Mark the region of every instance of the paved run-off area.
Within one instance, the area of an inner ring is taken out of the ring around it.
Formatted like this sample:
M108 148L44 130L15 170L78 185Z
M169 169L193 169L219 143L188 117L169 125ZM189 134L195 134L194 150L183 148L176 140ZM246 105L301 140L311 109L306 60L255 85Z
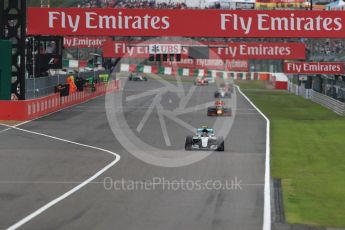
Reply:
M267 123L261 116L238 92L236 97L236 108L232 108L237 116L220 118L227 122L234 119L229 135L225 137L225 151L213 153L204 159L191 165L173 168L155 166L144 162L131 155L115 137L109 125L106 114L105 97L101 97L80 105L75 106L20 126L20 128L61 138L71 141L109 150L121 156L120 160L92 182L43 212L23 225L22 229L186 229L262 229L263 220L265 151L266 139L265 128ZM9 227L87 179L114 160L115 156L95 149L15 129L0 133L0 229ZM158 113L152 112L138 137L145 142L158 148L183 148L185 136L190 134L189 130L179 126L176 122L166 119L166 126L172 146L166 147L164 137L161 133L161 126ZM105 178L120 182L124 186L132 181L139 182L144 185L155 179L165 180L166 186L174 184L174 180L200 182L203 186L207 181L238 182L240 186L229 189L183 189L181 185L170 189L160 184L153 189L110 189L108 184L103 183ZM151 96L138 99L135 105L125 105L127 121L134 130L150 105ZM200 109L183 115L179 118L194 127L205 125L213 126L215 117L206 117L206 109ZM213 94L216 89L215 84L203 87L196 87L193 96L187 107L214 101ZM155 87L153 80L146 82L134 82L123 88L131 95L147 90L143 84ZM177 96L167 93L161 102L164 109L172 109ZM186 91L194 86L188 82L183 84Z

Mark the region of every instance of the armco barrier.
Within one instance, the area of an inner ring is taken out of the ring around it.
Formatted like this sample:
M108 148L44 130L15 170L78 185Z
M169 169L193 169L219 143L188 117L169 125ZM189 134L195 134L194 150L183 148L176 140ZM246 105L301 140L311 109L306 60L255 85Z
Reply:
M342 102L332 98L328 96L317 92L313 90L311 92L311 100L331 110L340 115L345 116L345 103Z
M24 121L34 119L47 114L54 112L72 105L75 105L86 101L101 95L120 89L120 80L111 81L106 85L102 83L96 84L96 91L94 92L88 91L76 92L65 97L60 97L59 93L40 98L30 100L18 101L0 101L0 120L9 120Z

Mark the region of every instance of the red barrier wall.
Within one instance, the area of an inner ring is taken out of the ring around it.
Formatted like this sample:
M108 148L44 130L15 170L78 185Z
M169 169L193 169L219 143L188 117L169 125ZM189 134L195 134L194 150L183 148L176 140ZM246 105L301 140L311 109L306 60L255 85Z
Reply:
M120 89L120 80L111 81L106 85L102 83L96 84L96 92L86 91L80 92L76 92L65 97L61 97L58 93L44 97L30 100L18 101L0 101L0 120L11 120L22 121L31 120L50 113L54 112L72 105L76 105L101 95Z
M287 90L288 88L288 82L278 81L275 82L275 87L276 89Z

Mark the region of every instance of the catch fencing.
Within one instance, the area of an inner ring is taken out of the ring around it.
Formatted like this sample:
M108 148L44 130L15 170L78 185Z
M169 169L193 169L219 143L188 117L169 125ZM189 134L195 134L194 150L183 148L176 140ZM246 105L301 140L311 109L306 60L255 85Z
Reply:
M68 74L49 76L37 78L30 78L25 80L26 88L26 92L25 97L26 99L30 99L37 98L49 95L54 93L55 89L54 89L56 85L62 84L66 84L67 82L67 77L69 76L80 77L85 79L89 77L93 77L96 79L94 80L99 80L99 75L105 74L109 74L109 72L105 71L97 71L93 72L84 72L73 74Z

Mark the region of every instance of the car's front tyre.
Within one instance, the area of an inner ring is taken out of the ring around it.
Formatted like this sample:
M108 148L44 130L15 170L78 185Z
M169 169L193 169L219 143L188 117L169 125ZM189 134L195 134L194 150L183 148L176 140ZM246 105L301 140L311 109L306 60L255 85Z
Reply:
M217 140L218 146L217 151L224 151L224 141L223 137L218 137Z
M190 151L192 148L192 140L193 140L192 136L187 136L186 138L185 145L185 149L186 151Z

